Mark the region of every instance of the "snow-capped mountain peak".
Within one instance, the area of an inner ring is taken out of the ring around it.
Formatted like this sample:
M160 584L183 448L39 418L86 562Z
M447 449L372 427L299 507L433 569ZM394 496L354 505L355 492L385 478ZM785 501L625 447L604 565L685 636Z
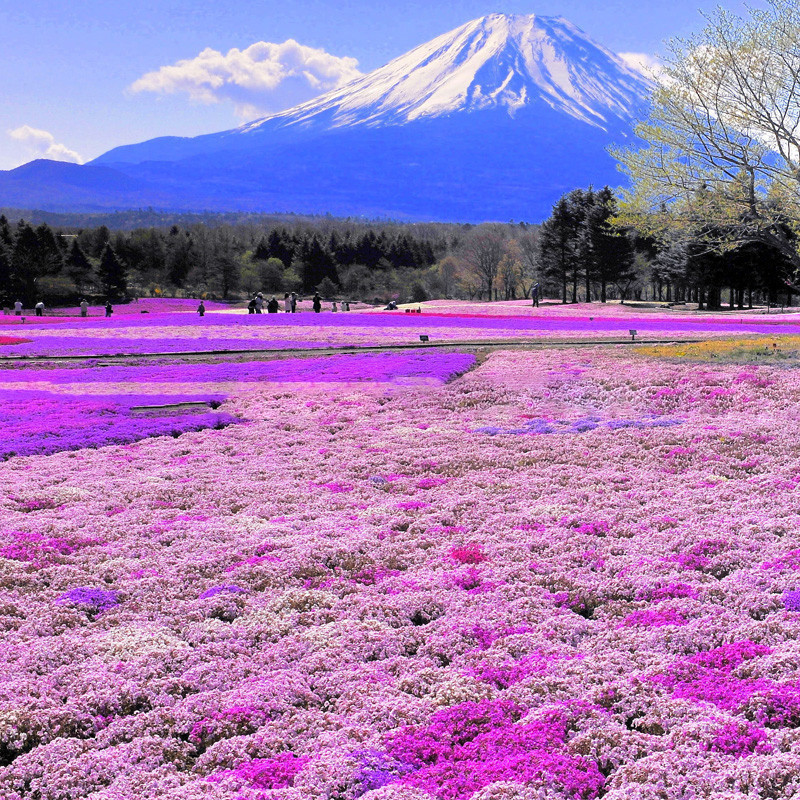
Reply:
M289 110L256 121L240 128L242 133L257 131L263 124L308 127L324 122L327 127L398 124L460 112L499 108L512 116L524 108L541 103L605 131L631 119L653 87L646 79L563 17L493 14L475 20L419 46L348 85Z

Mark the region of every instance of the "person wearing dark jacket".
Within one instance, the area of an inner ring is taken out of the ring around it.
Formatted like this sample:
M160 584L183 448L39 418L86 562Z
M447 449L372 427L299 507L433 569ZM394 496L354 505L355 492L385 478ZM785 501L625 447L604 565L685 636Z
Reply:
M313 298L312 308L315 313L320 313L321 309L321 297L317 291Z
M267 313L277 313L279 310L279 303L273 294L267 305Z

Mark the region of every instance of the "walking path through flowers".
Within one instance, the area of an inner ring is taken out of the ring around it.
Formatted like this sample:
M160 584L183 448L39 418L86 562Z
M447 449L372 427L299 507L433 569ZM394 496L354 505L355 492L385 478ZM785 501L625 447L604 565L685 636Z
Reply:
M709 325L706 342L665 347L576 347L492 352L479 363L470 348L191 364L168 356L156 363L8 364L0 371L2 490L0 497L0 796L9 800L200 800L531 800L795 797L800 793L800 546L797 339L779 336L732 339ZM61 340L44 326L24 333L52 353ZM171 324L166 317L150 324L166 342ZM202 401L200 412L179 404Z

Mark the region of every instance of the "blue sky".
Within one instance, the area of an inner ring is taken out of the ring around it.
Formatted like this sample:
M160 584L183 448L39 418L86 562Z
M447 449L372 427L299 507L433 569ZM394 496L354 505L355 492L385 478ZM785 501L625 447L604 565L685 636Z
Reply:
M379 66L419 44L475 18L492 12L561 15L578 25L595 40L617 52L658 53L666 37L688 34L702 27L701 10L710 11L717 3L712 0L672 0L666 3L641 0L537 0L533 3L516 0L455 0L445 3L427 1L331 0L236 0L230 3L211 0L75 0L67 5L62 0L0 0L0 75L3 79L0 106L0 169L8 169L42 155L67 160L89 160L115 146L164 135L190 136L229 128L265 112L289 106ZM744 9L741 2L723 0L722 5L736 11Z

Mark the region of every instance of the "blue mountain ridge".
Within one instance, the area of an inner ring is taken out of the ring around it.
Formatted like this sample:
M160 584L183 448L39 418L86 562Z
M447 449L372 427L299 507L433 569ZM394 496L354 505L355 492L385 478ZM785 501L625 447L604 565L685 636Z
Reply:
M562 18L492 15L445 34L346 86L307 103L229 131L191 138L165 137L116 148L83 166L40 160L0 174L0 205L59 211L100 211L150 206L177 211L257 211L470 222L544 219L558 196L577 186L618 184L621 177L606 149L610 143L631 143L633 121L646 107L651 84Z

